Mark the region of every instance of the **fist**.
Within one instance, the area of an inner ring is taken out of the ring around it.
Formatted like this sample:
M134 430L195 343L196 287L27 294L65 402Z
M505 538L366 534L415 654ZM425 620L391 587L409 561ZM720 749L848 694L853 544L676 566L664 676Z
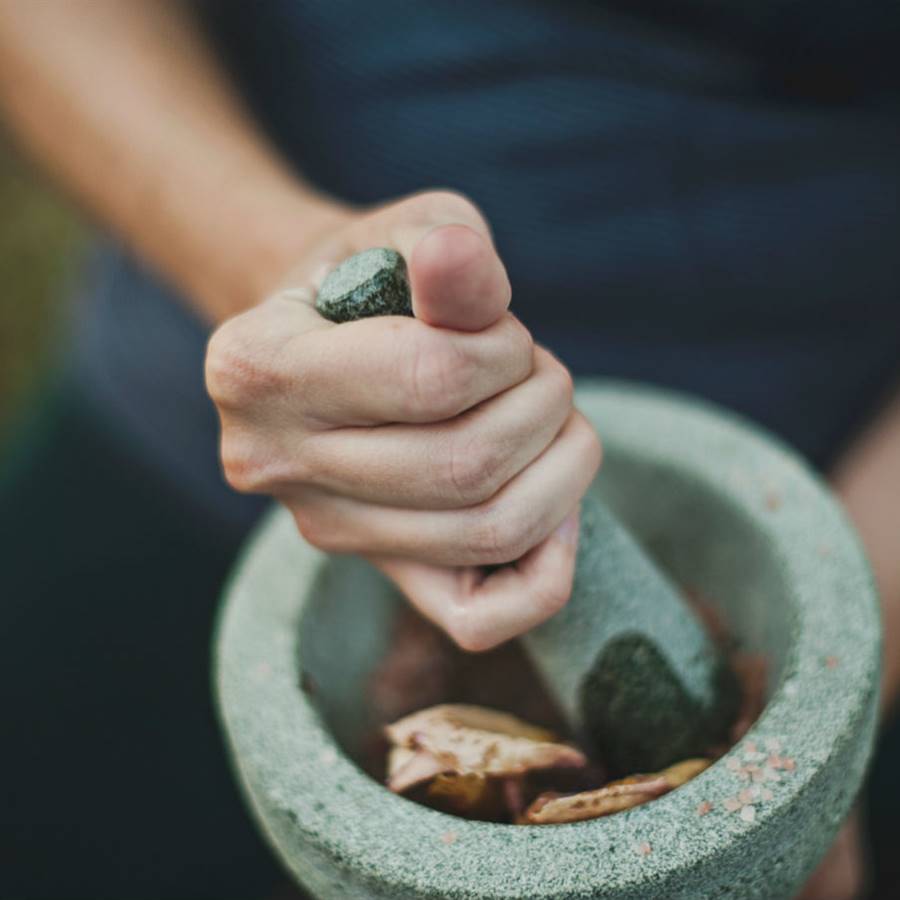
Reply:
M572 380L567 370L548 351L535 346L526 328L507 311L511 288L483 217L468 200L446 191L415 195L366 213L347 215L318 239L273 297L222 325L209 340L205 379L222 421L221 454L226 479L237 490L272 494L290 509L301 535L323 551L362 554L393 579L415 606L467 650L487 649L538 624L563 606L571 590L577 534L577 506L600 463L600 445L592 428L572 404ZM330 270L347 256L372 246L395 247L407 260L415 318L384 317L334 325L314 310L316 289ZM509 564L487 575L483 566Z

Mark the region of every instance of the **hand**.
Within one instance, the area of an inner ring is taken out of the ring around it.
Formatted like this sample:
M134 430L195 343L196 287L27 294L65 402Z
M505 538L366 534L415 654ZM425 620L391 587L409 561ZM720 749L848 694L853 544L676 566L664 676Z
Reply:
M796 900L856 900L861 897L865 881L865 872L859 809L855 809L850 815L831 848Z
M531 628L560 609L570 594L577 538L577 505L600 465L600 446L592 427L572 405L572 377L550 353L534 345L528 332L507 310L511 288L485 222L473 204L451 192L431 192L412 196L364 214L349 213L314 243L281 289L265 302L226 322L210 339L206 365L207 386L222 418L222 462L228 481L238 490L273 494L289 508L303 537L325 551L363 554L390 577L419 609L467 650L484 650ZM335 325L315 313L313 302L318 285L332 267L351 254L372 246L392 246L407 259L416 318L386 317ZM488 576L482 566L512 563Z

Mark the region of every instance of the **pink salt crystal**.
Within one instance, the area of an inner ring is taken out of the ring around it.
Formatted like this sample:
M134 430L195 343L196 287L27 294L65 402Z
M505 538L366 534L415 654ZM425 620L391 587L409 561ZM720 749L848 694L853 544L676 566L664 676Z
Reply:
M726 762L726 767L731 771L736 772L742 769L741 764L737 758L731 757Z
M441 834L441 841L446 845L451 845L455 843L457 839L457 833L453 831L449 831Z
M256 678L261 680L269 677L272 672L272 666L267 662L260 662L255 669L255 674Z
M723 803L724 808L729 812L737 812L743 805L737 797L729 797L724 800Z
M745 754L757 754L758 750L756 743L753 741L748 741L744 747Z
M761 796L762 800L767 801L767 802L772 800L774 795L772 791L768 788L764 788L761 792Z
M749 788L741 791L738 795L738 800L743 804L747 804L751 803L754 798L754 792Z
M698 804L696 811L698 816L703 816L709 813L713 809L712 804L708 801L703 801Z
M838 657L834 656L828 656L825 660L825 665L830 669L834 669L838 667L839 663Z
M751 805L747 805L742 808L739 815L742 820L748 823L751 823L755 821L756 811L755 807Z
M635 849L638 854L645 857L650 855L652 851L651 845L647 842L639 843Z
M786 757L782 759L782 768L788 771L794 771L796 767L795 759Z

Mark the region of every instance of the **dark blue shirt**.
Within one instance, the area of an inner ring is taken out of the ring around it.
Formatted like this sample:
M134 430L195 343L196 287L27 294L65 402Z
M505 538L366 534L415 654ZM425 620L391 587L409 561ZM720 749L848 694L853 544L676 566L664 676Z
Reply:
M818 465L826 464L875 406L900 371L900 7L893 3L766 0L669 4L649 2L507 2L288 0L211 0L200 7L223 60L264 128L303 176L335 196L358 203L375 202L436 185L461 190L478 203L490 221L513 284L513 310L577 373L639 379L700 394L740 411L777 432ZM155 460L227 521L242 522L255 513L254 503L226 494L217 471L214 415L202 389L203 330L177 298L118 251L105 251L88 305L82 370L93 391Z

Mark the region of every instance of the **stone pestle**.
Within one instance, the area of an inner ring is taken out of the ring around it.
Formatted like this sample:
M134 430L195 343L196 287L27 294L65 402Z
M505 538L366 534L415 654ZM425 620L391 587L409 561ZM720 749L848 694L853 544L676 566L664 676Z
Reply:
M702 754L725 740L739 701L738 684L726 661L680 593L594 493L589 491L582 502L580 538L571 600L558 614L521 638L524 648L575 734L599 754L612 773L657 770L677 760ZM334 323L380 315L413 315L404 259L394 250L375 247L346 259L324 279L316 300L317 311Z

